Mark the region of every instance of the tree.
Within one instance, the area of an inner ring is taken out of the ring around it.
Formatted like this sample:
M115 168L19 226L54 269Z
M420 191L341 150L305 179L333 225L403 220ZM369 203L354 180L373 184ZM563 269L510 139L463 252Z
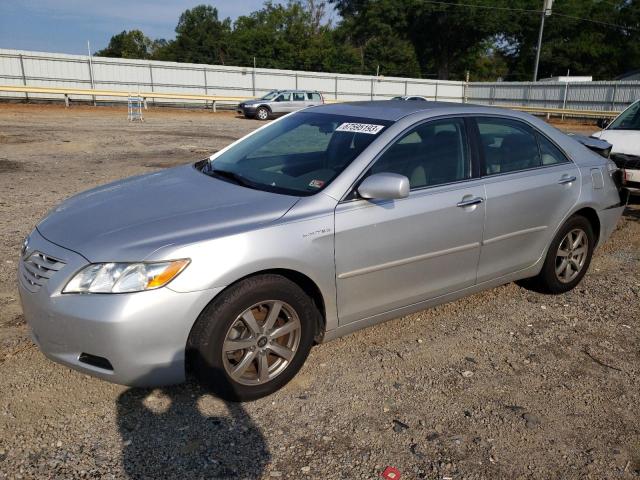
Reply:
M640 64L640 6L638 0L612 0L602 1L564 0L554 4L552 16L546 17L538 78L563 75L569 71L573 75L592 75L596 79L610 79ZM507 60L510 71L510 80L531 80L540 23L540 14L513 15L502 24L506 41L500 48ZM513 2L514 7L526 9L540 9L539 1L535 0L518 0Z
M95 53L96 56L125 58L142 59L147 59L152 56L154 49L154 42L144 35L142 31L138 30L125 31L112 36L107 47Z
M181 62L219 64L225 64L227 60L227 55L230 48L229 43L231 32L231 20L227 18L219 21L217 8L207 5L199 5L191 9L185 10L181 15L175 30L176 34L175 40L167 43L160 55L163 59Z

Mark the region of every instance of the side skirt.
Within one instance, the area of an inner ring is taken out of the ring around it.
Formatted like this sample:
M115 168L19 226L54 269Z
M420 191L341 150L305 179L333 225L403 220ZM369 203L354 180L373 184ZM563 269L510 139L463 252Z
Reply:
M325 332L322 343L325 343L356 331L373 325L404 316L462 298L488 289L497 287L505 284L537 275L540 271L546 255L546 249L545 252L536 263L531 266L513 273L447 294L382 313L356 321L350 323L329 331Z

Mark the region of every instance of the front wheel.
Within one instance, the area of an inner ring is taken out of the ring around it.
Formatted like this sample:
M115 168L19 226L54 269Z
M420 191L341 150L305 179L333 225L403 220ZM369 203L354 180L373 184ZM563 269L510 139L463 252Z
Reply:
M264 121L268 119L269 117L269 110L265 107L259 107L256 111L256 118L259 120Z
M567 292L575 287L582 280L588 269L592 256L595 243L593 230L589 221L584 217L577 215L568 219L556 235L550 246L541 272L534 280L537 287L544 292L556 294Z
M271 394L282 387L295 376L305 361L312 345L320 313L311 299L298 285L281 276L269 274L250 278L232 286L207 306L194 326L189 341L188 351L192 370L198 380L222 398L233 401L249 401Z

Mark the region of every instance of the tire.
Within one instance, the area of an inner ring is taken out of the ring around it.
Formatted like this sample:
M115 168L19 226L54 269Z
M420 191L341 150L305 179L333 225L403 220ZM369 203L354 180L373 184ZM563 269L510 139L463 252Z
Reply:
M268 120L270 116L270 114L269 110L265 107L260 107L256 110L255 117L255 118L259 120L264 121Z
M312 346L321 315L311 298L296 284L283 276L272 274L265 274L244 280L230 287L205 308L194 325L188 341L187 350L190 371L200 383L223 399L231 401L250 401L269 395L286 385L296 374L304 363ZM270 319L270 312L276 313L272 328L266 331L261 330ZM291 331L278 337L271 337L269 333L276 335L287 329ZM284 351L289 358L282 356Z
M577 215L569 218L557 233L550 245L541 272L532 279L532 286L537 290L545 293L558 294L570 291L578 285L586 273L590 264L595 243L593 231L591 224L585 217ZM584 244L584 256L579 255L583 247L566 249L571 243L576 244L579 235L584 235ZM564 256L565 252L569 254Z

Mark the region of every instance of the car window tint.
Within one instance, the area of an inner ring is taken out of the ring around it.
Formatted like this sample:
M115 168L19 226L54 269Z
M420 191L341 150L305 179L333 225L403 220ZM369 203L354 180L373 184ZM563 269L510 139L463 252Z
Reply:
M561 163L565 163L569 161L567 157L563 154L561 150L557 147L545 137L541 134L537 134L538 139L540 148L541 159L542 165L552 165Z
M266 143L245 157L248 158L254 158L317 152L323 152L327 150L331 136L324 132L322 132L320 127L307 124L302 124L297 127L281 135Z
M303 92L296 92L292 95L294 96L294 101L305 101L305 96Z
M236 175L253 188L295 195L311 195L323 189L335 178L383 131L393 122L384 120L307 111L287 116L260 129L217 156L203 172L216 177L216 170L230 172ZM366 125L379 127L377 133L364 132L343 127L349 125Z
M283 93L275 100L279 102L286 101L290 101L291 95L291 93Z
M608 128L610 130L640 130L640 100L626 110L615 119Z
M537 167L541 165L537 141L530 127L520 122L506 119L486 118L478 118L477 121L484 158L484 174L489 175L513 172Z
M319 93L315 93L309 92L307 94L309 100L320 102L321 100L320 94Z
M424 123L413 128L406 133L388 149L382 155L371 168L368 174L387 172L396 173L406 176L409 180L412 189L449 183L470 178L471 171L469 154L465 128L463 119L448 119Z

